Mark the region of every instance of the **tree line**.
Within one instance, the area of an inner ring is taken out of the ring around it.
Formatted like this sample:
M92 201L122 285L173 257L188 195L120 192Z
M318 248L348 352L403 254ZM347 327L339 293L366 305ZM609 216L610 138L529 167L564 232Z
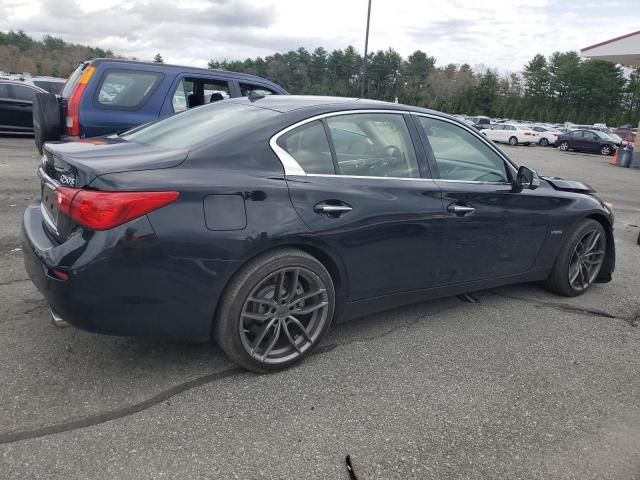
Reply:
M32 75L42 75L66 78L81 61L96 58L113 57L114 53L109 50L104 50L100 48L68 43L61 39L46 34L41 41L37 41L19 29L18 31L0 32L0 70L9 73L28 73Z
M637 124L640 117L640 69L625 73L623 69L609 62L581 58L577 52L557 52L550 56L536 55L526 64L521 72L500 73L495 69L452 64L437 66L435 58L419 49L404 59L394 48L369 53L368 58L368 72L364 95L370 98L398 102L449 112L504 118L556 122L592 123L601 122L611 125ZM209 68L249 73L270 79L294 94L359 96L362 77L362 55L352 46L327 52L322 46L310 52L302 47L292 51L238 61L209 60ZM0 34L0 71L66 77L80 61L101 57L115 57L114 52L100 48L68 43L61 39L46 34L39 42L20 30ZM153 61L164 62L159 52Z
M636 69L625 75L624 69L609 62L581 58L576 51L557 52L550 56L536 55L526 64L521 72L502 74L491 68L477 68L475 72L469 64L437 66L435 58L419 49L404 59L395 49L390 48L368 54L368 72L364 94L369 98L392 101L439 110L454 114L485 115L493 117L551 122L570 122L588 124L603 122L609 125L637 124L640 117L640 69ZM249 58L243 61L211 60L208 68L249 73L265 77L280 84L292 94L359 96L362 73L362 57L353 46L328 52L321 46L310 52L304 48L265 57Z

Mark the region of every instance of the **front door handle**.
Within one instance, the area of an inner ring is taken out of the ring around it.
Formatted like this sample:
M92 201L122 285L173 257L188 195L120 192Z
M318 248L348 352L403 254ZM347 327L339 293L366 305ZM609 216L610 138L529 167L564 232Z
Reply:
M326 215L334 218L347 213L351 211L352 207L346 204L330 204L325 202L321 202L314 206L314 210L316 213Z
M475 212L475 208L474 208L470 206L465 206L454 204L452 204L447 207L448 212L455 214L457 216L461 217L470 215Z

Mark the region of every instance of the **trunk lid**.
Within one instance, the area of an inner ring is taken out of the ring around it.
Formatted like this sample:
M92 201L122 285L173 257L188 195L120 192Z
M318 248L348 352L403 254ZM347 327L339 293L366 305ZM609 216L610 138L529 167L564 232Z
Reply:
M100 175L120 172L161 169L175 167L182 163L188 155L188 150L166 150L123 140L116 138L106 138L102 139L82 140L66 143L45 143L41 166L38 172L41 182L41 210L48 230L59 241L65 240L77 225L59 210L56 202L55 191L57 187L63 187L80 189L89 187L92 181Z

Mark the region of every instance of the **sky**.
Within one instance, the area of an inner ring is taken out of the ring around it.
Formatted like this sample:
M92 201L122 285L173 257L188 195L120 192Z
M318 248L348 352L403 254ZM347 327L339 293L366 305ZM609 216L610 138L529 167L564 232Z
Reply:
M311 51L320 45L329 51L352 44L361 53L364 49L367 0L128 0L0 0L0 31L21 29L38 40L46 33L71 42L109 49L120 55L147 60L159 52L167 63L206 66L208 60L236 60L294 50L301 46ZM537 52L548 56L555 51L578 50L593 44L640 29L640 0L372 0L369 50L377 50L392 47L405 57L419 48L435 58L439 67L451 63L495 68L502 72L519 71Z

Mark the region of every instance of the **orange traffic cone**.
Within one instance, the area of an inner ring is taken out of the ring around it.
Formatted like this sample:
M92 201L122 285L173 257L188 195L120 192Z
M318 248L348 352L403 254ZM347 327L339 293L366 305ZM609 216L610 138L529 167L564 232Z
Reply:
M610 165L617 166L618 155L618 151L617 148L614 155L611 159L609 163Z

